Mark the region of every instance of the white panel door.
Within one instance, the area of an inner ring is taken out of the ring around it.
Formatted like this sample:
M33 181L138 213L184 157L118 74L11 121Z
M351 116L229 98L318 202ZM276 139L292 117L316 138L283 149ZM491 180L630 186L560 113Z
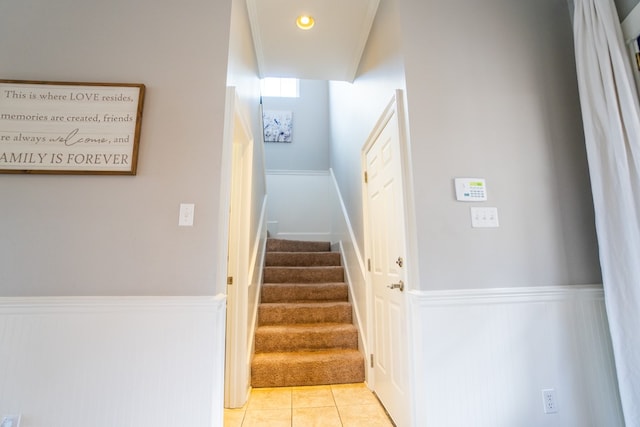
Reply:
M368 179L367 190L369 226L368 226L371 267L370 276L373 288L374 324L374 365L375 391L398 427L405 427L409 425L409 405L407 361L407 335L405 305L405 294L398 286L405 281L405 239L403 190L397 114L394 108L390 113L388 120L365 155Z

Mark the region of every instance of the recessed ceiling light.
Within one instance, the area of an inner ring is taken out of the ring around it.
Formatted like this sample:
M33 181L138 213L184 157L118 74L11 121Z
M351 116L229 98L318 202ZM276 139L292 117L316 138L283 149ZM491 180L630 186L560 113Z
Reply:
M311 16L307 15L300 15L296 20L296 24L300 29L307 30L311 29L314 26L315 22L313 18Z

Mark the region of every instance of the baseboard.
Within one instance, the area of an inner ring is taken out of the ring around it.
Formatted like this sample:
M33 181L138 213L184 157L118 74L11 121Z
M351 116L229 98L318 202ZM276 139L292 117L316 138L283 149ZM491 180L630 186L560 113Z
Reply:
M355 255L358 263L358 266L363 277L366 275L365 263L360 251L356 237L343 199L336 178L334 174L333 169L329 169L329 171L335 193L340 208L340 212L345 222L349 238L353 246Z
M336 179L332 169L329 169L335 200L334 211L338 212L342 222L340 228L343 232L337 233L338 226L334 222L332 240L336 248L340 251L345 269L346 280L349 288L349 296L353 306L356 322L359 332L359 338L361 349L367 361L372 352L369 343L369 336L371 332L368 326L367 319L366 272L365 267L345 205ZM365 365L365 378L370 379L370 365L368 361ZM348 251L347 242L341 238L346 238L348 242ZM343 225L346 230L342 230Z
M364 329L364 323L362 320L361 311L358 304L352 304L357 325L358 329L360 333L358 334L361 346L361 350L365 356L371 354L368 344L368 341L365 333L363 333ZM338 242L339 251L341 254L343 266L345 267L345 278L348 285L349 291L349 298L352 303L354 300L353 289L351 284L352 282L350 273L350 269L348 267L348 262L344 256L344 249L342 241Z
M265 228L267 227L266 215L268 195L264 195L263 202L259 222L258 221L259 226L254 239L250 262L250 267L248 276L251 281L250 286L254 283L253 280L257 268L259 276L257 283L260 284L262 276L262 263L257 262L261 247L264 249L265 242L264 241L264 237L266 237L266 232Z

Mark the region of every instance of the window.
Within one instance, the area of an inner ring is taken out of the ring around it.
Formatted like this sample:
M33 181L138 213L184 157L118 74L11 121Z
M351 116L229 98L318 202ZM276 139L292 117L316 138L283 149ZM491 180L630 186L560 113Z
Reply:
M299 80L294 78L265 78L261 80L261 88L262 96L269 97L292 97L296 98L299 97Z

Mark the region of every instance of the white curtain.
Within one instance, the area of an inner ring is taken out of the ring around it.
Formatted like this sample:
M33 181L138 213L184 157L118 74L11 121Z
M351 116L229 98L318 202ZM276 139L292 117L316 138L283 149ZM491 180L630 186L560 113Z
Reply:
M619 19L612 0L574 0L574 33L578 79L595 212L607 312L609 320L623 410L627 427L640 426L640 109L630 61L622 38Z

